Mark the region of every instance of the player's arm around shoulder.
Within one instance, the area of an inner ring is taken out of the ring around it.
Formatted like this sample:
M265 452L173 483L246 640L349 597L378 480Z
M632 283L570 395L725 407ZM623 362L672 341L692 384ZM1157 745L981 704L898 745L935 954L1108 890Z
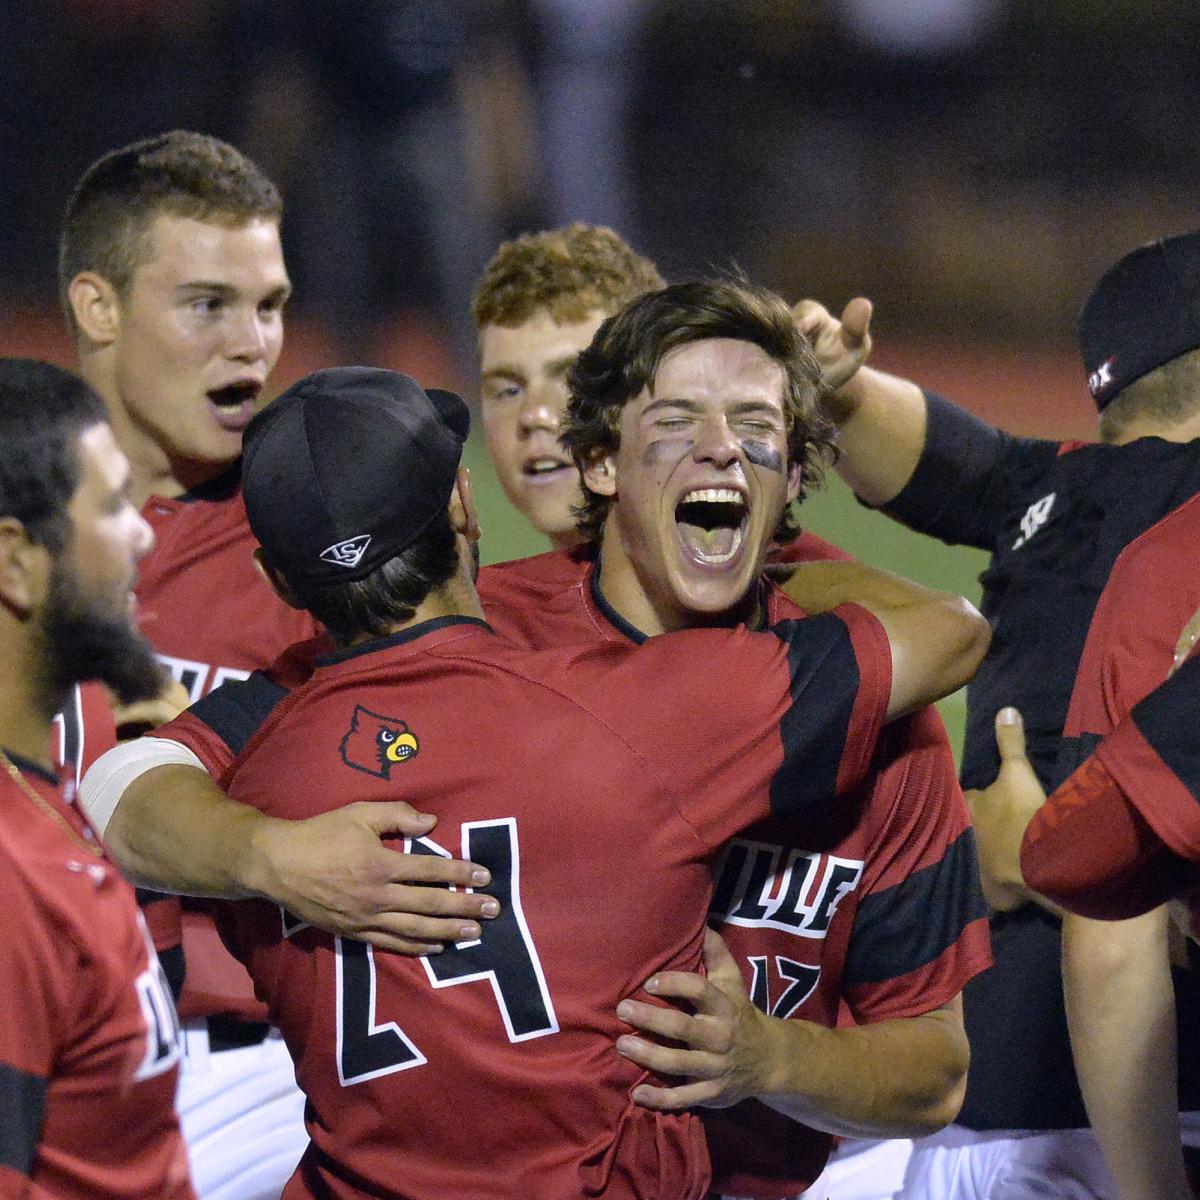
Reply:
M215 780L235 759L234 751L194 716L186 713L154 735L126 743L102 756L85 777L80 800L130 880L156 890L229 899L259 897L271 900L318 928L411 956L439 952L444 942L479 937L479 920L499 913L497 901L480 893L448 889L486 886L490 876L477 864L393 851L380 841L388 835L424 836L437 821L402 802L353 804L301 821L277 819L228 796Z
M639 1030L665 1040L666 1044L632 1033L619 1038L618 1052L649 1070L687 1080L671 1088L641 1084L632 1094L638 1103L658 1110L676 1110L692 1106L727 1107L751 1096L809 1126L843 1136L872 1137L925 1136L953 1121L964 1098L969 1054L959 996L924 1014L835 1030L811 1021L770 1017L750 1002L738 967L719 935L710 929L705 940L705 975L664 971L647 982L646 991L661 998L685 1001L691 1012L626 999L618 1008L618 1015Z
M891 649L892 683L888 719L926 706L965 685L973 676L989 648L991 633L987 622L971 603L959 595L930 588L858 561L811 563L798 566L779 585L806 613L817 614L851 602L867 609L883 627Z

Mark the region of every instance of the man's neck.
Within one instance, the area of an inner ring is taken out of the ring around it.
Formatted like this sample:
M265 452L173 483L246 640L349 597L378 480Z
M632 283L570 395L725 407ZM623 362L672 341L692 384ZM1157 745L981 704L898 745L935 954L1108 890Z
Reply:
M35 693L30 681L37 677L31 673L23 656L18 653L12 656L4 655L4 665L0 670L0 747L48 770L53 770L50 754L53 715L45 712L46 706Z
M755 588L734 608L718 613L701 613L681 606L664 590L663 596L655 597L643 588L633 569L615 570L608 567L603 551L599 557L597 585L604 600L623 620L646 637L693 628L731 627L743 623L754 629L760 622L759 588Z
M392 623L384 636L395 634L439 618L459 616L484 620L484 614L474 584L469 575L460 570L446 583L430 591L423 602L417 607L412 618L407 621ZM355 636L347 645L354 646L377 639L381 634L364 632Z
M83 355L80 360L80 373L100 396L104 402L116 442L130 463L131 500L140 509L152 495L172 500L199 487L229 470L234 460L226 462L197 462L174 458L143 428L133 421L123 405L113 400L115 385L94 357Z
M1143 438L1153 437L1175 443L1186 443L1200 438L1200 411L1178 422L1166 422L1146 417L1133 419L1126 423L1118 435L1111 439L1111 445L1125 445Z

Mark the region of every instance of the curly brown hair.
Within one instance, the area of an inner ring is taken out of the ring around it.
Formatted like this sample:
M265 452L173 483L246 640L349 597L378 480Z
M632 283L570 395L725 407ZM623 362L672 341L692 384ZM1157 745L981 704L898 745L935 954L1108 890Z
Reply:
M138 141L108 153L93 163L78 181L68 204L59 241L58 281L60 296L72 334L79 334L66 293L72 279L82 271L93 271L108 281L121 297L126 295L134 274L149 252L149 230L160 214L237 225L258 219L280 222L283 206L279 191L255 164L234 147L209 135L177 130Z
M802 465L801 498L823 480L826 466L834 460L834 425L823 409L820 369L808 341L798 330L786 301L774 293L738 278L679 283L641 297L601 324L590 346L580 354L568 376L570 398L559 436L580 470L619 449L621 416L625 403L653 385L660 362L669 351L689 343L714 338L730 338L756 344L782 366L785 378L784 401L790 462ZM585 488L581 505L575 510L580 532L590 541L599 542L612 499ZM800 530L791 504L784 509L773 536L781 542L795 538Z
M484 271L475 292L472 309L477 329L487 325L516 326L529 319L537 311L545 308L558 323L580 322L596 311L610 315L641 294L664 287L665 282L652 262L635 251L611 228L577 222L562 228L524 235L502 244Z

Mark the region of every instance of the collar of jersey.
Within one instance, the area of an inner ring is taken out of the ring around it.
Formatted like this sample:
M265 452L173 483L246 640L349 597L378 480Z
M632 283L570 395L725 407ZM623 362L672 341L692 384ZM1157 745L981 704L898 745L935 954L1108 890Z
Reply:
M22 772L35 775L50 784L56 786L61 782L57 775L47 769L43 766L5 748L4 752L12 763Z
M598 553L590 572L590 587L592 599L600 613L616 630L636 644L642 644L647 640L648 636L623 617L605 598L600 588L600 557ZM758 582L759 596L758 610L760 618L753 631L760 632L769 628L769 615L768 610L769 596L766 581L761 578Z
M407 643L447 627L458 625L473 625L491 631L491 626L484 620L472 616L451 615L431 619L409 627L392 634L362 642L350 647L317 656L314 661L317 666L327 666L337 664L354 658Z

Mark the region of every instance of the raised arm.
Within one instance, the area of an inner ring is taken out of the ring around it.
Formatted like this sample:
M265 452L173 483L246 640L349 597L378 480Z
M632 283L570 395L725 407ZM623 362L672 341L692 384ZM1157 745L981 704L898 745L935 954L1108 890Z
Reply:
M824 562L799 565L780 583L784 591L808 613L820 613L844 603L857 603L872 612L884 627L892 649L892 689L888 709L889 719L932 703L969 682L986 653L991 636L987 622L965 598L926 587L859 562Z
M882 505L894 498L911 478L925 444L926 406L924 394L916 384L862 364L870 350L870 302L861 297L851 300L838 319L814 299L804 299L793 308L798 327L808 336L821 367L826 384L832 389L828 405L839 426L837 471L867 504Z
M473 892L446 889L487 886L488 872L475 864L428 855L403 854L386 848L380 839L389 835L422 836L432 830L437 818L418 812L403 802L354 804L304 821L280 821L226 796L193 754L174 742L145 755L146 744L164 741L152 737L119 747L99 759L85 779L81 799L125 873L138 885L160 890L230 899L250 897L267 898L321 929L411 956L438 952L443 942L478 938L478 920L498 913L496 900Z

